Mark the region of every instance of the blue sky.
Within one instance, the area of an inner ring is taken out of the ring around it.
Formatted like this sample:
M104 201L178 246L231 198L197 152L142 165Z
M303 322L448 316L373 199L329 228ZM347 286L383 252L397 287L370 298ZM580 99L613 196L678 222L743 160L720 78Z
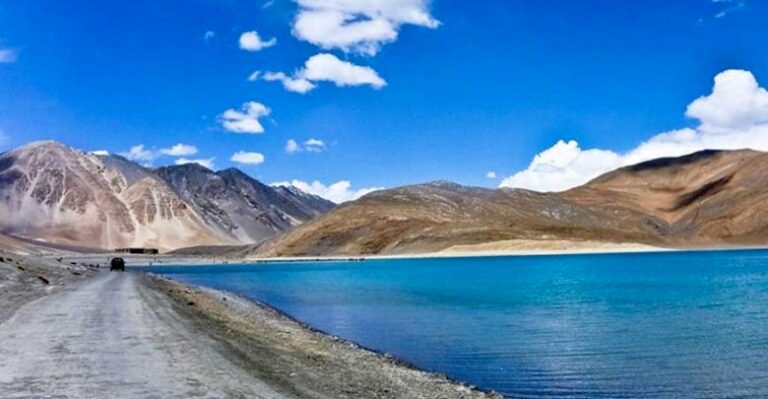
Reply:
M748 0L657 0L634 2L571 0L505 0L477 2L402 0L233 0L143 1L28 0L0 2L0 150L38 139L56 139L78 148L122 153L143 144L146 156L139 161L157 166L176 162L181 156L162 155L161 151L181 142L199 151L164 151L193 159L213 159L216 170L235 165L263 182L319 182L305 189L343 200L355 195L355 189L394 186L440 179L491 187L502 184L546 190L564 188L595 174L599 168L584 172L577 162L619 165L628 162L628 154L660 133L679 130L697 135L714 134L703 128L709 114L686 115L686 109L697 97L711 95L715 106L722 100L713 90L713 77L733 68L752 73L724 76L744 83L747 91L732 94L740 98L750 95L750 79L768 79L767 2ZM227 109L241 114L249 101L269 108L269 115L238 120L244 133L229 132L223 123ZM595 149L610 160L578 159L586 149ZM280 80L314 88L304 93L286 90ZM748 128L762 128L764 109L759 106ZM257 32L259 40L250 39L241 47L240 40L245 32ZM341 180L352 183L336 187L337 193L328 193L328 186ZM287 141L294 140L299 151L286 152ZM250 165L230 160L236 152L247 153L238 159ZM252 123L257 120L264 132L256 133ZM349 18L338 27L332 17ZM254 71L260 71L255 82L247 79ZM740 128L739 134L757 134Z

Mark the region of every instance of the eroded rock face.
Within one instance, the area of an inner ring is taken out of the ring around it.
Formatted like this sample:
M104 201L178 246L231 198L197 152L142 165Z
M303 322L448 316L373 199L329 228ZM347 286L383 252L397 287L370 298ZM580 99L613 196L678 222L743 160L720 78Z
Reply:
M241 244L252 243L290 228L330 209L334 205L316 197L297 194L298 200L260 183L239 172L236 179L227 177L237 172L222 173L224 178L206 169L192 173L184 167L150 170L119 156L89 154L52 141L33 143L0 155L0 228L3 232L56 243L103 248L130 246L149 246L168 249L197 245ZM171 183L190 182L178 186Z
M256 242L288 230L333 208L334 204L322 198L304 193L298 190L267 186L233 168L217 172L213 172L195 163L161 168L156 171L209 226L214 226L218 234L230 237L239 242Z

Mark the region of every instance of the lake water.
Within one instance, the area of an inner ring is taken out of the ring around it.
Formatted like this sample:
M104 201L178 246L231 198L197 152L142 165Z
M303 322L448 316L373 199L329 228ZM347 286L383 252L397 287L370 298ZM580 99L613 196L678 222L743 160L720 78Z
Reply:
M675 253L387 260L344 263L321 262L243 266L154 267L150 270L184 282L230 291L268 304L323 331L393 355L425 369L444 373L453 378L515 397L768 397L768 251L679 252Z

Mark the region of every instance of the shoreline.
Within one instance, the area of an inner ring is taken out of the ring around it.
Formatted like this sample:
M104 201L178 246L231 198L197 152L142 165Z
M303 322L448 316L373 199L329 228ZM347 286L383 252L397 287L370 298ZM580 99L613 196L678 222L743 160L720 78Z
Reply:
M768 250L768 247L709 247L671 248L640 245L636 246L595 247L564 250L474 251L448 251L408 254L308 256L264 257L233 257L194 255L130 255L110 254L76 255L64 256L65 261L91 261L96 258L105 259L114 256L120 256L124 258L130 267L163 266L174 266L241 265L295 263L334 262L358 262L384 260L448 259L455 258L533 257L542 256L570 256L669 253Z
M170 278L149 273L141 273L150 288L162 293L172 300L181 315L199 326L199 330L217 340L227 343L252 368L259 369L268 368L261 377L281 390L287 389L303 397L351 397L406 398L438 397L445 398L502 398L499 394L486 391L436 372L424 370L403 360L322 331L294 318L267 304L224 291L183 283ZM287 362L288 374L280 373L287 366L280 362Z
M162 276L133 272L123 273L84 268L66 263L13 255L12 262L0 263L0 302L5 305L0 310L0 332L34 349L19 349L12 354L19 357L9 363L0 362L0 368L9 367L21 378L38 378L41 392L77 398L84 389L108 392L113 373L60 374L60 368L47 368L39 375L23 370L65 360L75 367L86 358L105 367L121 367L122 362L136 358L160 356L163 361L155 365L160 371L173 373L173 381L166 381L142 374L133 369L127 370L121 386L129 392L138 392L146 386L154 386L154 392L199 388L186 384L190 378L207 382L198 389L212 392L244 390L255 386L269 398L332 398L373 397L385 399L434 397L464 399L501 398L498 394L483 391L435 372L424 371L406 362L323 332L297 320L268 305L227 292L182 283ZM172 361L178 348L171 342L186 345L203 357L177 370ZM227 376L238 375L234 385L210 379L208 374L185 374L189 370L206 370L213 365L229 370ZM28 393L26 386L9 384L0 381L0 392ZM104 340L104 347L91 348L68 339L77 333L77 341ZM60 319L61 328L51 332L44 327L53 316ZM73 354L53 351L45 345L67 345ZM102 312L129 324L103 323ZM63 312L58 306L70 307L73 302L86 304L71 313ZM132 341L104 339L128 333ZM120 348L120 361L110 355L116 347ZM49 283L43 283L37 276L47 276ZM132 344L145 349L133 353ZM149 331L166 331L157 337ZM39 341L30 341L25 336L33 336ZM13 368L15 364L23 364L26 368ZM91 323L85 329L80 322Z
M228 292L179 282L171 278L150 273L112 273L63 261L51 261L43 258L1 254L5 263L0 263L0 289L0 304L8 305L0 310L0 325L20 307L63 291L77 291L85 283L104 277L132 277L139 282L140 292L147 292L149 297L165 298L152 303L161 304L154 311L164 313L198 335L220 344L222 354L232 362L232 366L254 378L253 382L267 385L289 397L306 398L373 397L389 399L433 397L450 398L497 398L501 396L449 378L438 372L423 370L410 363L322 331L294 318L267 304ZM707 248L655 251L648 248L639 248L632 253L708 251L765 250L765 248ZM458 257L453 254L442 254L430 258ZM42 283L40 276L48 277L49 283ZM408 256L387 259L419 258ZM471 256L487 256L472 252ZM281 257L275 262L285 262ZM598 253L618 253L602 251Z

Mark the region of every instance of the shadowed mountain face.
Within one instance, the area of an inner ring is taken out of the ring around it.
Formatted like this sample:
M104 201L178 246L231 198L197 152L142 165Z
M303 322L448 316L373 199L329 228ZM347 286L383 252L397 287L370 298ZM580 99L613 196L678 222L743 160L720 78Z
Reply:
M257 242L297 225L331 208L332 203L296 190L275 189L264 185L233 169L217 174L201 167L178 166L153 171L119 156L102 156L85 153L54 142L36 142L0 155L0 232L53 243L104 248L131 246L150 246L165 249L200 245L241 244ZM199 200L198 194L207 200ZM203 186L203 191L194 191Z
M673 246L700 245L768 245L768 152L744 151L705 151L679 158L660 159L621 169L602 176L584 186L562 193L564 199L590 207L600 207L632 223L641 222L637 215L647 215L657 222L655 239Z
M560 193L537 193L524 190L474 188L443 182L437 182L374 192L354 202L343 205L274 241L260 247L254 252L269 255L388 254L438 251L458 245L469 245L507 240L584 240L610 242L634 242L666 246L749 245L768 243L768 154L750 151L706 151L679 158L655 160L608 173L581 187Z
M219 235L231 237L238 242L254 242L273 236L328 211L333 208L334 204L322 198L304 193L297 189L289 189L267 186L236 169L231 168L216 173L196 164L187 164L160 168L155 170L205 222L209 226L216 229Z

